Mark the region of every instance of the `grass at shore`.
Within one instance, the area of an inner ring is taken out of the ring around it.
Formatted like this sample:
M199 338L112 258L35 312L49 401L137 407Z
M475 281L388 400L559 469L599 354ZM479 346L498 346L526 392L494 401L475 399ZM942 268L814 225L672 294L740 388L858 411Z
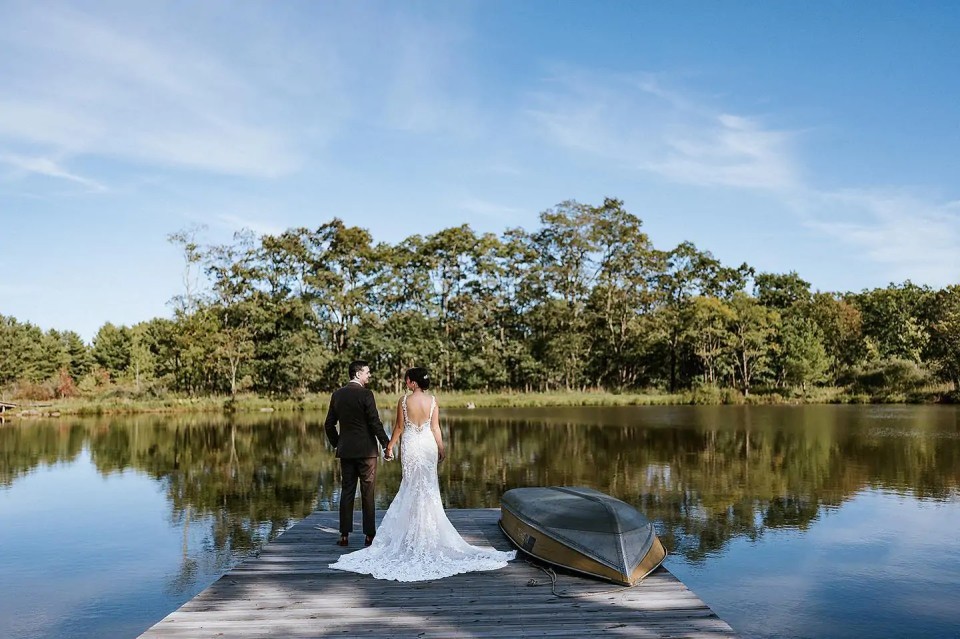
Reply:
M803 394L797 393L761 392L745 397L736 390L707 387L673 394L654 391L618 393L600 391L588 392L438 392L437 397L445 408L550 407L755 404L934 403L950 399L946 388L929 388L910 394L894 394L878 397L854 394L845 389L836 387L814 388ZM296 398L273 398L247 394L232 399L223 396L146 398L114 390L108 395L55 400L44 402L17 401L18 407L10 416L25 410L27 416L52 415L95 415L157 413L209 413L232 412L245 413L268 412L326 411L330 394L311 394ZM385 410L394 410L396 398L392 394L377 392L378 405Z
M18 401L18 409L41 414L90 415L154 413L263 412L326 411L329 403L329 394L310 394L296 398L270 398L250 394L238 395L234 400L221 396L193 397L143 398L114 395L110 396L63 399L42 402ZM486 393L438 392L437 397L445 408L459 408L577 406L611 406L676 404L689 403L683 395L644 393L617 394L604 392L502 393ZM394 410L396 398L391 394L377 392L376 395L380 409Z

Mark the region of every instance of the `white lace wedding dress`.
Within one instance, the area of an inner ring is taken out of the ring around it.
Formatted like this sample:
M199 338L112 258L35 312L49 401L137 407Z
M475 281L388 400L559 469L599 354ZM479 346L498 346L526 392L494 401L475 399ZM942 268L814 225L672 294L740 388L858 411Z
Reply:
M430 426L436 400L431 400L430 414L426 422L415 425L408 420L405 396L402 401L404 428L401 438L402 481L397 494L386 512L371 546L342 556L330 568L370 575L376 578L409 582L436 579L467 572L492 570L504 567L516 556L516 552L498 551L492 548L472 546L463 539L447 518L441 499L438 476L438 447Z

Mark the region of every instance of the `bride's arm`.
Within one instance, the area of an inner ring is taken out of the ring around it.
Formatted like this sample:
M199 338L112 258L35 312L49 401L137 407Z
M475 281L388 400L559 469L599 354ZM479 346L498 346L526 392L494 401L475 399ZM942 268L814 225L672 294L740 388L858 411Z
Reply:
M404 424L402 408L402 398L398 402L397 407L395 421L390 440L385 451L386 458L393 458L393 449L395 445L399 440L402 434L404 428Z
M437 443L439 457L439 461L443 461L445 457L445 450L442 438L442 433L440 428L439 413L440 411L438 403L433 412L431 423L431 428Z

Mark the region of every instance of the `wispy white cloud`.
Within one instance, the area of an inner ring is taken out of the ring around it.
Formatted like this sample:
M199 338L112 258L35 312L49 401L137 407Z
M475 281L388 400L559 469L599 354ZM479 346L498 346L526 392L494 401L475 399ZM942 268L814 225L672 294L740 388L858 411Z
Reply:
M280 126L263 124L257 114L269 110L269 102L234 69L217 61L217 52L181 42L168 33L148 32L143 23L119 20L109 23L73 9L54 5L23 5L5 8L0 34L4 50L5 97L0 98L0 143L7 147L46 155L97 156L155 165L197 169L217 173L270 177L294 170L300 162L298 151L288 132Z
M590 74L580 71L563 70L545 81L530 97L529 115L536 127L549 143L623 166L654 174L676 182L704 186L721 186L768 190L781 190L795 188L801 180L792 152L793 132L766 126L760 118L733 114L710 108L663 86L662 82L653 74Z
M108 158L126 168L140 166L262 178L284 176L324 159L329 141L349 136L354 128L388 129L416 135L439 133L459 138L479 136L482 123L468 71L471 59L463 43L470 36L460 11L450 9L417 17L417 12L352 5L316 5L308 12L311 27L263 5L195 5L188 14L158 5L132 10L93 11L89 5L15 3L0 7L0 71L5 89L0 98L0 149L20 156L73 157L81 167L83 158ZM212 31L208 25L223 23L230 26Z
M106 134L106 123L72 108L67 104L57 104L56 99L6 98L0 97L0 137L17 142L29 142L42 147L68 151L87 147L98 138ZM30 90L20 90L20 95L27 95Z
M458 208L467 212L493 218L507 220L527 212L520 208L503 205L475 198L467 198L458 203Z
M714 185L776 190L796 188L798 181L795 165L786 149L792 135L783 131L765 129L756 119L728 114L720 114L700 126L679 127L663 139L668 151L658 156L639 163L639 167L678 182L710 186Z
M85 186L89 191L102 192L108 190L105 186L94 180L76 174L69 171L56 162L48 158L40 157L24 157L13 155L0 155L0 162L14 167L18 173L34 174L44 176L66 180Z
M217 218L221 225L235 231L249 230L259 235L278 235L284 232L285 228L282 226L268 222L264 222L235 215L229 214L219 214Z
M481 117L466 85L470 74L465 73L469 64L463 53L462 41L465 36L455 23L445 20L441 22L416 20L401 16L394 16L388 33L392 34L384 44L391 53L383 68L386 72L382 99L375 99L373 103L382 105L384 123L392 128L413 133L442 132L460 137L476 135Z
M795 204L806 225L848 245L885 269L892 281L911 280L939 286L960 282L960 212L953 202L939 203L932 197L888 189L849 189L841 191L808 191Z
M761 117L735 113L669 87L669 81L652 74L605 74L566 69L545 79L530 99L529 116L546 142L607 164L693 186L733 188L764 195L782 204L784 213L795 212L805 225L871 262L892 281L911 279L936 285L960 282L960 201L940 201L928 194L913 192L900 185L881 185L830 190L819 187L809 175L816 173L798 151L800 132L767 125Z

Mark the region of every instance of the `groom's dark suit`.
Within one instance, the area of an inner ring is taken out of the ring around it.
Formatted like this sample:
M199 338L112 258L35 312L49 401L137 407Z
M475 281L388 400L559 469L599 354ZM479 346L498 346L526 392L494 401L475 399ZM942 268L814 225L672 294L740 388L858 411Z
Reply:
M358 478L360 482L364 535L375 536L375 482L379 452L378 441L384 448L388 445L389 439L380 420L373 393L355 381L333 392L324 426L327 437L341 462L342 480L340 499L340 534L352 533L355 496ZM339 432L335 426L339 421Z

